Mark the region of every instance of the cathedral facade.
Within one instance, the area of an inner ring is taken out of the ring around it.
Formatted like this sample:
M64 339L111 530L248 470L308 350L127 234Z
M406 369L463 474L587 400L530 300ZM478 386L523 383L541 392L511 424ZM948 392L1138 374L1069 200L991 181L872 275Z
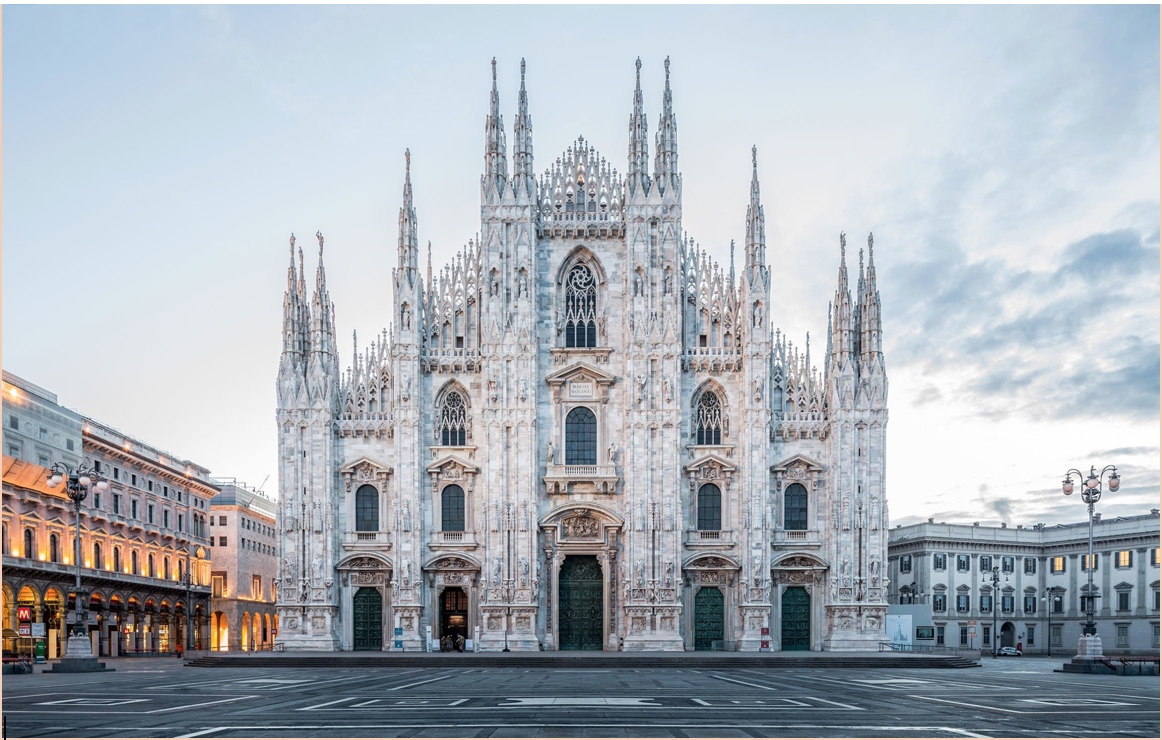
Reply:
M279 488L279 640L288 650L422 650L426 639L463 636L481 650L760 650L874 649L885 638L887 511L885 479L886 381L872 239L852 299L843 237L822 373L771 324L771 285L755 151L741 270L720 268L682 230L682 183L668 61L651 168L639 62L624 176L580 138L537 176L523 62L510 161L494 65L481 184L481 231L450 263L433 273L429 244L426 268L421 267L420 237L407 158L389 327L341 368L334 308L326 287L321 233L316 285L309 301L302 251L292 240L278 387Z

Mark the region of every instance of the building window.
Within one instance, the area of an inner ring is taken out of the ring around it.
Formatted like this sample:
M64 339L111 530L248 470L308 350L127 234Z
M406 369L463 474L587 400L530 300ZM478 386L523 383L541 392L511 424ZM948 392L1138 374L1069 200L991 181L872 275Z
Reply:
M96 509L101 509L101 500L99 491L93 491L93 502L91 508Z
M121 514L121 495L118 493L114 493L113 500L113 513L119 515Z
M74 440L70 438L66 440L66 447L68 451L74 451L75 447Z
M258 600L262 600L262 581L261 576L255 574L252 578L252 598Z
M154 521L154 504L149 504L147 508L147 512L148 522L152 524Z
M969 634L967 626L960 626L960 645L969 645Z
M148 569L147 572L149 577L155 577L155 568L154 557L152 553L147 555L147 565Z
M957 594L957 612L965 612L969 611L969 595L965 594Z
M941 625L936 627L936 644L941 646L945 645L945 627Z
M1028 575L1032 575L1036 574L1036 558L1024 558L1024 574Z
M136 520L138 517L138 503L136 499L131 499L131 518Z
M808 530L808 519L807 491L801 484L793 483L784 491L784 530Z
M183 526L183 516L180 512L177 516L177 529L180 531L184 531Z
M35 557L34 548L35 550L35 536L32 529L26 528L24 531L24 558L31 558Z
M1122 624L1117 626L1116 639L1116 647L1123 648L1129 648L1129 625Z
M982 645L991 644L991 625L983 625L983 632Z
M992 602L992 596L989 594L982 594L980 597L980 612L986 612L991 611L993 607Z
M153 485L154 485L152 480L148 481L147 482L147 486L148 490L152 492L153 490Z
M219 526L223 526L227 525L227 518L225 515L221 515L220 517L219 515Z
M48 441L48 432L47 428L41 427L39 429L39 439L42 441Z
M15 457L20 457L20 445L16 443L9 443L8 448L8 452L10 456Z
M119 475L119 468L115 467L113 469L113 474L114 480L120 480Z
M566 418L566 438L565 443L566 465L597 465L597 426L595 414L588 408L581 406L571 410Z
M569 348L576 347L581 348L597 346L596 316L597 285L592 273L588 267L578 264L572 268L566 281L565 292L565 346Z
M44 454L38 454L38 464L42 467L50 467L51 463L49 456Z
M442 446L466 446L467 416L467 407L462 395L456 391L450 391L445 395L439 410L436 431L437 439Z
M170 514L169 510L163 510L163 526L168 529L170 525Z
M119 547L113 547L113 571L120 573L122 569L121 560L121 555Z
M946 568L946 555L942 553L937 553L933 555L933 569L937 571L944 571Z
M968 555L957 555L957 568L958 572L968 572L970 569L970 559Z
M1011 556L1002 556L1002 572L1007 573L1013 573L1015 569L1015 559Z
M161 573L161 577L167 579L170 577L170 562L168 557L163 558L163 569Z
M1155 611L1158 611L1160 607L1160 593L1159 589L1154 589L1153 594L1154 599L1153 602L1153 607Z
M356 492L356 530L363 532L379 532L379 491L369 483L359 487Z
M1053 604L1052 611L1055 613L1064 613L1064 600L1061 594L1055 592L1051 597Z
M706 391L699 398L696 423L696 445L720 445L723 431L723 413L721 401L716 393L712 391Z
M1061 556L1052 558L1051 563L1051 573L1056 574L1060 574L1065 572L1065 558Z
M55 563L60 562L59 543L59 537L55 534L51 534L49 540L49 557L50 561Z
M1131 550L1117 552L1116 557L1116 568L1123 569L1132 567L1133 559Z
M698 529L702 531L716 531L721 530L721 493L719 487L714 484L705 484L699 489L697 501L697 519Z
M1002 603L1001 608L1003 613L1011 613L1014 609L1014 597L1011 595L1002 595Z
M138 484L137 483L137 478L136 474L131 474L131 485L135 486L135 488Z
M1024 595L1023 607L1024 613L1031 614L1036 612L1036 595Z
M13 429L18 431L20 427L19 424L19 419L15 415L11 415L9 419L9 426Z
M1119 591L1117 594L1117 607L1118 611L1129 611L1131 607L1130 604L1130 599L1131 593L1128 591Z
M218 541L219 546L224 547L227 545L227 537L225 536L220 536L219 539L219 543Z
M137 575L139 571L138 564L138 554L136 550L131 551L131 568L130 572L134 575Z
M465 532L465 491L458 485L449 485L444 488L441 495L441 530L448 532Z
M980 562L980 568L981 572L991 570L992 566L991 560L991 556L983 555L979 558Z
M1062 627L1058 625L1053 625L1051 628L1051 647L1062 647Z
M912 555L902 555L900 558L900 573L911 573L912 569Z
M933 597L933 611L938 612L944 612L946 609L946 596L943 594L935 594Z
M224 588L223 577L219 575L214 575L212 578L212 596L219 598L223 597L224 593Z
M1092 555L1086 554L1082 556L1082 568L1083 572L1087 572L1092 569L1096 571L1099 561L1099 553L1095 553ZM1091 562L1091 557L1092 559L1092 565Z
M1156 548L1151 550L1151 565L1155 567L1159 566L1160 556L1160 552L1162 552L1162 548Z
M1031 647L1035 647L1036 629L1036 625L1026 625L1027 639L1027 645Z

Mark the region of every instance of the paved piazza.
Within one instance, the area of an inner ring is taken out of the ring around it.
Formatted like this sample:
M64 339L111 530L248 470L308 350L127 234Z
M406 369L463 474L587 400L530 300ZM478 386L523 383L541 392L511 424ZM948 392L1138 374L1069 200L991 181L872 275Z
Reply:
M791 736L864 737L1159 737L1159 679L1155 677L1081 677L1051 672L1060 662L1032 659L984 660L982 668L957 670L853 669L708 670L690 669L480 669L344 668L324 669L185 668L176 660L112 660L118 671L97 677L44 674L5 678L4 709L10 737L613 737L638 736L709 737Z

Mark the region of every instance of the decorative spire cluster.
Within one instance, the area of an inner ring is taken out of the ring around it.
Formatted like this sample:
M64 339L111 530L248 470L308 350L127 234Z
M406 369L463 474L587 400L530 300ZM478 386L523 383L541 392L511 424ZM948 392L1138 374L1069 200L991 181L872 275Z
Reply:
M672 93L670 85L670 61L668 56L665 60L665 86L663 94L663 109L659 119L659 127L656 137L655 166L655 180L662 193L678 189L679 183L676 119L672 109Z
M490 111L486 121L485 173L483 179L483 186L486 193L494 193L501 197L508 179L506 145L503 118L500 112L500 104L497 83L496 58L492 59L492 88L490 98Z
M536 193L536 183L533 160L532 124L528 109L528 98L525 83L525 59L521 59L521 83L518 99L518 111L514 125L514 144L512 185L514 193L525 195L529 201L534 200Z
M403 202L400 210L399 223L398 251L399 255L399 268L410 271L418 270L418 223L414 206L412 186L410 178L410 149L406 149L405 154L405 179L403 193Z
M649 189L648 146L648 122L644 112L644 106L640 75L641 61L640 56L636 61L636 83L633 101L633 110L629 123L629 166L627 182L629 196L631 197L639 193L648 194Z
M747 208L746 219L746 247L745 264L749 275L755 266L765 266L766 262L765 251L765 219L763 210L760 200L760 190L757 172L757 146L752 146L752 179L750 193L750 201Z

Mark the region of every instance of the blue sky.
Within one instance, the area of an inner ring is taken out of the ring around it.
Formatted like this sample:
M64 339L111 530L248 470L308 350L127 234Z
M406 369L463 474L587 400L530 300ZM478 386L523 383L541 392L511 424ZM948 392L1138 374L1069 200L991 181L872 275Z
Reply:
M1057 484L1065 468L1110 461L1124 467L1124 489L1101 502L1108 517L1156 507L1159 483L1159 13L1157 6L1107 7L351 7L8 7L4 11L3 367L58 393L63 403L214 470L256 484L275 472L274 401L287 235L326 234L328 276L343 348L353 328L368 339L388 321L404 148L410 148L421 241L431 241L438 265L476 233L491 57L497 56L502 109L511 136L521 57L526 59L537 168L543 169L581 133L623 172L636 57L640 55L651 132L657 128L665 56L671 57L686 232L725 261L730 240L743 241L752 143L757 145L774 290L772 321L798 341L810 330L821 358L828 303L834 291L840 230L857 243L874 230L891 392L888 479L893 524L925 519L1022 523L1080 520L1082 505L1061 495Z

